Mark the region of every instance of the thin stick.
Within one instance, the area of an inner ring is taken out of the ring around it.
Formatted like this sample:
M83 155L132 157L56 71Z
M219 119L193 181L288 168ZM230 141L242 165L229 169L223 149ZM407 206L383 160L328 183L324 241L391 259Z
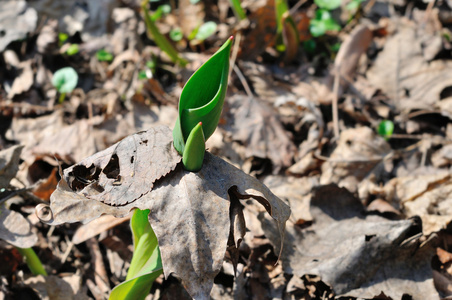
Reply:
M339 139L339 125L338 106L339 80L340 76L339 75L341 65L336 70L334 80L333 90L332 111L333 123L334 135L335 139Z
M246 79L243 74L240 70L235 64L233 68L242 84L244 88L246 93L247 93L248 97L252 98L253 96L253 94L246 80Z

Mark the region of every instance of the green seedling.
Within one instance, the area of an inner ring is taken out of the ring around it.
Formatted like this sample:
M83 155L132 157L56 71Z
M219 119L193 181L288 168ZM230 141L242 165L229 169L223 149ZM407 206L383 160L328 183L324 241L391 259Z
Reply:
M159 248L157 238L148 221L149 209L145 210L135 209L130 222L131 229L133 234L134 252L130 266L125 281L114 288L110 294L109 299L114 300L120 299L129 300L139 300L143 299L148 295L154 281L163 271Z
M113 55L109 52L103 49L96 51L96 56L98 60L102 62L102 61L111 62L113 59Z
M232 9L234 13L239 20L243 20L247 18L246 15L246 14L241 5L241 4L240 0L230 0L231 6Z
M141 5L142 11L143 9L144 18L147 30L148 37L154 40L158 47L167 54L174 63L178 63L184 67L188 62L180 56L178 52L166 37L160 33L155 23L152 19L147 6L148 2L147 0L144 0Z
M325 35L326 32L331 31L339 31L341 28L339 24L334 20L331 14L328 10L324 9L318 9L315 13L315 18L310 20L310 32L313 37L317 37Z
M151 16L152 21L154 21L154 22L160 19L163 15L168 14L171 12L171 6L168 4L162 4L164 5L160 5L157 9Z
M379 123L378 128L377 130L379 135L383 137L387 140L392 136L394 129L394 124L392 121L388 120L384 120Z
M276 49L280 52L285 52L284 62L288 62L292 61L295 57L298 51L299 41L299 37L298 30L294 21L289 12L289 8L286 0L275 0L275 7L277 27L277 32Z
M170 38L174 41L177 42L183 39L183 34L181 28L177 27L177 28L172 29L169 34Z
M67 40L68 40L69 36L68 34L60 32L58 35L58 44L60 48Z
M52 80L52 84L57 90L60 94L59 101L61 103L64 101L66 93L71 93L77 85L78 81L78 75L76 71L71 67L66 67L56 71L53 76Z
M333 10L337 8L341 5L341 0L314 0L314 2L319 8L327 10Z
M41 261L32 248L22 248L16 247L16 248L25 260L26 263L33 275L40 275L47 276L47 273L44 268Z
M176 150L183 156L184 166L188 171L196 171L200 169L199 162L204 155L205 147L203 140L207 140L213 133L218 125L226 93L228 79L229 65L229 56L232 43L232 37L230 37L219 50L192 75L184 87L181 94L179 104L179 115L173 133L174 145ZM188 140L193 130L197 131L201 130L205 139L201 139L199 133L193 133L194 136ZM198 145L190 145L195 142ZM197 163L191 163L192 160Z
M206 40L208 38L214 34L217 30L217 25L216 23L212 21L208 21L200 26L194 38L195 40L202 41Z
M77 44L72 44L67 48L66 53L68 56L72 56L78 53L79 53L79 45Z

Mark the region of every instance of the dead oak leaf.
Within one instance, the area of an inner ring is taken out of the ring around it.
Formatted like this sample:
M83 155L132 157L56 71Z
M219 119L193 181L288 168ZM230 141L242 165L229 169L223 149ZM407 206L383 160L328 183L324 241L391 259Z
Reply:
M103 214L110 214L119 217L127 215L133 208L150 209L149 221L158 239L161 252L164 271L166 276L174 273L179 276L190 295L198 300L208 298L213 285L213 280L220 270L227 247L237 246L244 234L241 214L236 211L240 200L253 198L263 205L267 211L277 222L280 235L283 236L286 222L290 214L290 208L259 181L219 158L206 152L203 168L197 173L185 171L180 165L180 156L175 155L170 128L159 126L140 134L148 136L147 144L136 134L66 170L63 177L51 199L49 215L39 217L54 225L68 222L87 221L98 217ZM141 170L163 166L161 170L153 170L151 178L143 178L143 174L137 172L134 176L130 176L130 172L137 169L136 165L140 165Z

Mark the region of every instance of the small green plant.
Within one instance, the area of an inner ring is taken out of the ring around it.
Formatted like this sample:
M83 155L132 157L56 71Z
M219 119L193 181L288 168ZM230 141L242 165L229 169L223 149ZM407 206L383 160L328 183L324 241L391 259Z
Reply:
M169 34L170 38L174 41L177 42L183 39L183 34L181 28L177 27L172 29Z
M101 49L97 51L96 54L97 60L103 62L101 61L111 62L113 59L113 55L109 52L103 49Z
M66 53L69 56L77 55L75 54L79 53L79 45L77 44L72 44L67 48Z
M205 142L213 133L218 125L226 93L228 79L229 65L229 56L232 43L232 37L230 37L221 48L190 77L183 89L180 97L179 106L179 116L173 131L174 145L176 150L182 155L185 168L190 171L198 171L202 166L202 160L205 149Z
M68 34L60 32L59 34L58 32L58 44L60 48L67 40L68 40L69 36Z
M159 48L167 54L174 63L178 63L184 67L188 62L180 56L177 50L165 36L161 34L156 25L150 14L148 7L148 0L143 0L141 6L143 12L148 36L153 39Z
M71 67L66 67L56 71L53 76L52 80L52 84L57 90L60 94L59 101L61 103L63 102L67 93L71 93L77 85L78 81L78 75L76 71Z
M197 31L196 35L195 35L194 39L199 41L203 41L205 40L214 34L217 30L217 25L216 23L212 21L208 21L201 25Z
M317 37L325 35L326 32L331 31L339 31L341 28L339 24L334 20L329 10L322 8L320 8L316 10L315 14L315 18L310 20L310 30L311 34L313 37Z
M379 123L378 128L377 130L379 135L383 137L387 140L392 136L394 129L394 124L392 121L388 120L384 120Z

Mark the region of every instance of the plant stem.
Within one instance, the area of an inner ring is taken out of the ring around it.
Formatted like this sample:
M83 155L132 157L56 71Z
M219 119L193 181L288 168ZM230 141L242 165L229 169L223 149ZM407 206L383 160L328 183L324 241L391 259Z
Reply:
M232 8L238 19L242 20L246 19L246 14L241 6L240 0L230 0L231 4L232 4Z
M66 93L61 93L59 98L59 102L60 104L64 102Z
M22 248L16 247L19 252L25 259L25 261L33 275L42 275L47 276L47 273L44 268L40 260L32 248Z
M149 9L147 7L148 0L143 0L141 6L144 14L144 18L147 29L148 36L152 36L157 46L169 56L173 62L178 63L184 66L189 62L180 57L178 52L168 40L165 36L161 34L151 17L149 13Z

